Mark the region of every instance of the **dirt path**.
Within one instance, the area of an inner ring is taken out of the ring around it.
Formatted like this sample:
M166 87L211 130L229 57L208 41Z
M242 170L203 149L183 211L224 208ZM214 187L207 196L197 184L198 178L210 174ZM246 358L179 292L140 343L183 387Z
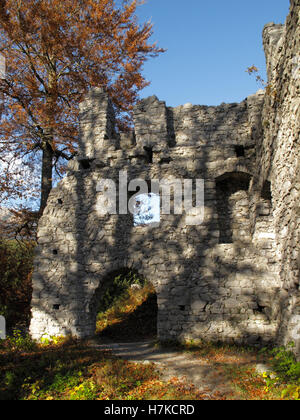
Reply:
M182 352L171 349L156 346L154 341L144 341L124 343L114 343L107 340L105 343L101 342L93 342L91 345L103 350L110 350L116 356L134 362L154 362L162 374L162 380L168 380L174 377L184 380L188 383L192 384L209 398L215 395L224 396L232 392L230 382L219 372L217 368L205 361L205 358L199 359L194 358L186 352Z

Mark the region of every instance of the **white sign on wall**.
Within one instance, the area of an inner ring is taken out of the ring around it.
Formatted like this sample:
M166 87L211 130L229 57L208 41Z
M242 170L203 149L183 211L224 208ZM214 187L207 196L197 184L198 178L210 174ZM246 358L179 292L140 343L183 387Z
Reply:
M0 339L3 340L6 338L6 321L4 317L2 316L0 316Z
M5 58L1 53L0 56L0 79L5 79L6 68L5 63Z

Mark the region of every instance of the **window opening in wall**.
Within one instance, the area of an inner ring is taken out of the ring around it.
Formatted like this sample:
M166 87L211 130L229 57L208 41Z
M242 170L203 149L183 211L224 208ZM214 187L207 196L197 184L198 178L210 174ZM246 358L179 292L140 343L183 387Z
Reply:
M144 149L146 153L146 159L147 163L152 164L153 162L153 149L154 148L145 146Z
M244 146L238 145L236 147L235 145L235 149L236 157L245 157L245 150Z
M59 310L60 309L60 305L58 304L54 304L53 307L54 310Z
M168 164L172 162L173 160L173 159L169 157L164 157L166 158L162 158L159 163L162 164Z
M89 159L82 159L78 162L80 162L80 165L82 169L86 170L90 169L91 165L91 160Z
M148 180L140 180L132 180L128 185L128 210L134 227L143 226L155 227L159 226L161 210L160 209L160 202L159 185L155 182Z
M136 196L135 199L133 221L134 226L158 225L160 221L160 199L159 195L152 193L142 194Z
M265 182L262 189L261 196L263 199L268 200L271 202L272 202L271 185L272 184L268 181L265 181Z
M261 195L261 199L258 206L258 216L263 217L270 216L272 212L272 201L271 188L271 184L269 181L265 181L265 182L262 188Z

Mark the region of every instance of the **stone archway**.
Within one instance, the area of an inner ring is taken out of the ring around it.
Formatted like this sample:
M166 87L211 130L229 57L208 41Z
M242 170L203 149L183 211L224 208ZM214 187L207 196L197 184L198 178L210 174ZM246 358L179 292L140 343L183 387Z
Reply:
M95 320L97 338L110 338L117 342L119 341L151 339L156 339L157 335L157 314L158 310L157 301L157 295L154 286L136 271L130 268L123 268L125 269L110 272L107 276L99 281L99 286L95 291L94 295L90 303L90 310Z

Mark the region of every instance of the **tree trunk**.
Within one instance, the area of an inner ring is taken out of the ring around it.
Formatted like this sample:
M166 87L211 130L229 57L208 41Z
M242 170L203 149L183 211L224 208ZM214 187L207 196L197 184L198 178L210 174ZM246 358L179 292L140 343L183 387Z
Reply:
M42 150L42 168L41 191L40 213L41 215L46 206L48 197L51 191L52 187L52 181L53 159L54 154L53 150L49 142L45 141Z
M55 71L50 70L48 76L48 88L49 92L47 94L46 105L48 120L44 130L44 135L42 143L42 170L41 189L41 193L40 213L41 215L46 206L48 197L51 191L52 187L53 157L54 159L54 132L53 127L54 117L54 112L57 99L57 79Z

